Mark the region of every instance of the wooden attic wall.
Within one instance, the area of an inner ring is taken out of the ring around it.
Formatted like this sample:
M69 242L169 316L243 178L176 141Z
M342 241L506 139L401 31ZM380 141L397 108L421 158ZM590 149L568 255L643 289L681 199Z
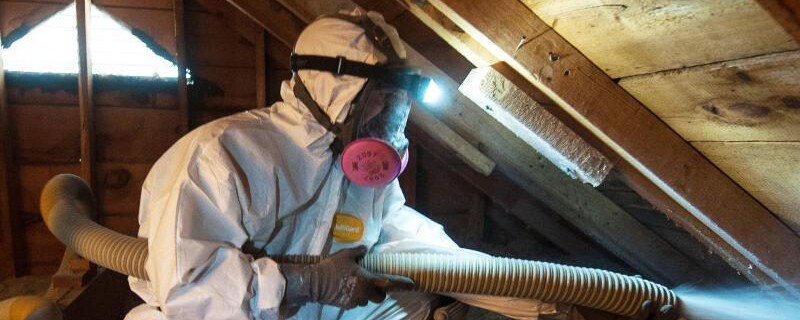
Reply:
M16 274L49 274L56 270L64 249L49 233L39 217L38 198L42 187L49 178L58 173L80 173L80 133L77 91L71 90L44 90L33 85L16 82L14 77L6 77L13 160L15 164L9 169L17 175L9 189L19 191L18 210L10 213L20 220L22 229L14 231L24 243L15 255L24 259ZM134 234L138 228L137 215L141 184L154 161L182 135L181 122L176 89L157 92L119 89L102 91L95 89L94 102L96 137L96 191L101 210L100 222L123 233ZM225 115L256 107L256 57L254 44L234 30L249 27L241 24L230 26L198 3L189 0L185 6L187 61L195 83L189 89L192 122L195 126ZM175 54L175 43L173 2L169 0L138 1L102 0L94 3L126 24L145 33L168 52ZM25 23L31 23L57 11L63 4L34 1L0 1L0 22L4 36ZM286 78L288 73L284 65L268 58L265 64L269 80ZM271 81L265 91L269 103L276 100L279 82ZM4 268L13 263L13 259L0 261ZM208 1L222 5L228 5L223 1ZM265 37L268 46L271 40Z
M281 81L289 78L288 64L289 48L265 34L223 0L189 0L184 5L186 59L194 83L187 88L192 128L217 118L257 106L257 47L253 42L264 39L265 90L266 106L278 100ZM10 118L15 165L10 168L16 175L10 189L20 191L20 209L14 214L21 218L22 229L17 231L23 244L17 255L23 259L16 275L49 275L57 269L64 248L47 230L39 217L38 200L41 189L49 178L60 173L80 174L80 132L77 91L37 89L36 84L22 84L12 80L8 85ZM181 136L177 91L143 92L139 90L116 89L111 91L95 91L97 162L98 181L96 188L101 207L100 223L126 234L134 235L138 227L137 216L141 185L154 161ZM450 223L449 227L459 240L479 241L483 234L481 226L484 212L484 197L481 192L460 181L460 187L440 198L440 192L418 190L421 197L429 200L421 206L432 209L435 218ZM174 34L169 33L173 19L172 0L146 1L118 1L107 0L94 2L125 23L144 32L167 51L174 54L176 47ZM0 2L0 25L4 26L3 32L13 31L23 23L32 23L63 8L63 4L45 3L38 1L4 1ZM409 204L415 205L417 180L414 175L415 155L408 172L401 180ZM444 164L430 160L425 162L425 170L437 173L437 182L458 180L453 172L442 168ZM466 196L476 201L453 206L455 197ZM474 232L467 232L459 222L466 215ZM0 266L12 265L13 259L3 259Z
M264 37L267 76L266 105L277 100L280 80L290 77L286 64L289 50L285 45L265 35L245 19L234 19L238 13L222 0L186 1L184 14L187 60L195 84L188 87L193 127L232 113L249 109L257 105L256 79L257 47L252 42ZM64 248L50 234L38 216L38 195L49 178L58 173L80 173L80 130L77 92L66 90L47 90L10 81L9 85L11 120L15 132L11 137L16 147L13 153L17 163L12 170L18 173L11 189L22 190L20 211L16 214L22 218L23 266L16 274L46 275L56 270ZM152 164L180 135L177 91L152 93L118 89L111 91L96 91L95 99L98 155L96 191L101 202L100 223L121 232L133 235L139 227L136 219L141 185ZM550 261L581 263L579 257L572 257L534 237L522 237L509 245L509 239L495 240L492 234L508 234L506 228L483 225L486 210L499 211L483 193L462 180L429 152L420 151L419 156L425 155L419 181L414 174L417 154L415 149L411 167L401 180L409 205L416 205L444 224L458 242L499 254L519 254L535 252L540 260L544 251ZM96 3L124 22L144 31L169 52L176 52L175 38L166 32L173 18L171 0L146 2L102 1ZM63 5L18 1L2 1L3 14L1 22L11 32L23 21L35 21L60 9ZM589 261L586 266L602 266L620 271L631 271L624 263L596 265ZM614 259L607 254L600 254L602 261Z

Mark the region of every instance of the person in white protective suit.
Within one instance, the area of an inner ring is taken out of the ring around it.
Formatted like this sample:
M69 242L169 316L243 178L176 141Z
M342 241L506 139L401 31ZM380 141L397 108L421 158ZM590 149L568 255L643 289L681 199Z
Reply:
M294 77L281 85L281 101L270 107L240 113L203 125L177 141L153 166L142 188L138 236L148 238L149 257L145 266L150 281L130 277L130 286L146 303L131 310L125 319L268 319L289 317L299 319L427 319L434 296L422 293L391 289L409 289L410 279L369 273L354 262L365 253L404 252L429 252L455 254L482 254L458 247L437 224L407 206L396 177L402 170L408 143L403 133L414 91L426 79L403 65L404 49L395 29L384 22L380 14L357 12L353 15L323 17L310 24L301 34L292 53ZM533 300L453 294L453 298L517 318L534 319L546 304ZM334 255L315 265L281 264L267 257L292 254Z

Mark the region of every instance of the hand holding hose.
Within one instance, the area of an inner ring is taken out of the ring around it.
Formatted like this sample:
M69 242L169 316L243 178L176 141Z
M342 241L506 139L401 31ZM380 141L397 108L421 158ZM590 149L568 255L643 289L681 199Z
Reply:
M290 307L297 307L309 302L316 302L348 309L366 305L370 301L378 303L384 301L387 291L396 289L403 290L410 290L414 285L413 281L405 277L373 273L361 267L357 263L366 253L366 247L360 247L342 250L316 264L309 265L293 264L281 264L280 267L286 279L286 287L283 304Z

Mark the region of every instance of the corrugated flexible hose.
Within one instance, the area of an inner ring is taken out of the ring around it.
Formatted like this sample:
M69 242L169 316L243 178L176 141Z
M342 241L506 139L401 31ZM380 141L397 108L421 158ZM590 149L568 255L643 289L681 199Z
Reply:
M570 303L598 309L625 316L634 316L644 300L650 300L660 305L669 304L677 307L678 301L676 295L666 287L641 278L628 276L602 270L560 265L551 263L504 258L472 256L459 256L432 254L397 253L368 255L359 263L365 268L375 272L407 276L416 282L416 290L435 293L460 293L540 299L545 301ZM147 255L147 240L128 237L101 226L87 218L92 206L91 191L82 179L73 175L59 175L49 181L42 194L41 208L45 223L57 238L80 255L99 265L127 275L147 279L144 266ZM277 261L300 263L314 263L321 258L312 256L284 256L274 257Z
M69 174L61 174L51 179L44 187L40 201L40 208L44 222L55 237L79 255L103 267L128 275L140 278L146 278L146 273L144 267L147 256L147 239L138 239L120 234L96 223L89 218L94 209L92 192L88 186L80 177Z

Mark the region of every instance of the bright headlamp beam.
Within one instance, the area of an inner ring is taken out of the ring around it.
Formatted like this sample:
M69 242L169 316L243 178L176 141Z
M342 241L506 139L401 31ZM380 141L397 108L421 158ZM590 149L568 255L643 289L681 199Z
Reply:
M437 85L435 81L431 79L428 83L427 87L424 89L424 93L422 102L425 104L431 104L439 101L442 96L442 92L441 88Z

